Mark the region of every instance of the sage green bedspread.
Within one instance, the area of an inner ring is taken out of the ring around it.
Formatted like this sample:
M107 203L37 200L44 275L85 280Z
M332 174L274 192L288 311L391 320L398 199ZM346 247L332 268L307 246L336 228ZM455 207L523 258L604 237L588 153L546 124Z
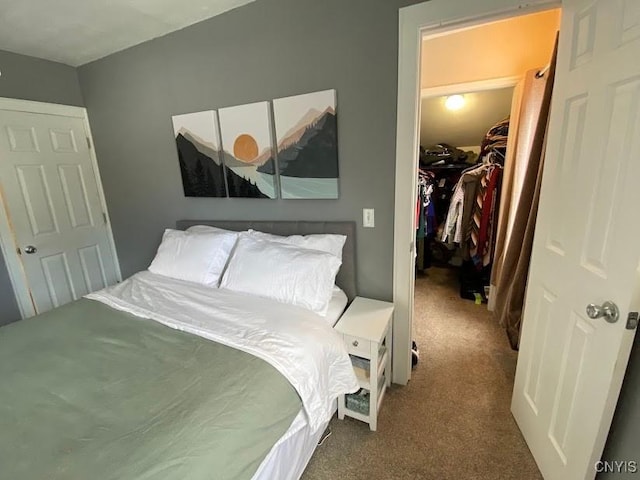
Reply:
M0 328L0 478L16 480L63 479L67 480L134 479L250 479L277 439L284 434L301 408L301 401L290 383L269 364L247 353L116 310L95 301L82 299L44 314Z

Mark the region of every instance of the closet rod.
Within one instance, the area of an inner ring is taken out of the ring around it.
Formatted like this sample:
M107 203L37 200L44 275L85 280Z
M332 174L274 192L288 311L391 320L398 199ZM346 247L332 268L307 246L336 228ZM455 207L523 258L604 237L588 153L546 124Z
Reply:
M550 67L550 64L547 64L545 67L538 71L535 75L536 78L541 78L546 74Z

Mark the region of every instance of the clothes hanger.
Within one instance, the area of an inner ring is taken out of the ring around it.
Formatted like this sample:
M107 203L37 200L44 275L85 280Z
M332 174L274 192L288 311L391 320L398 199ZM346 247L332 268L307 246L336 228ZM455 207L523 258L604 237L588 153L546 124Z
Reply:
M506 157L505 154L504 154L497 149L497 147L492 147L490 154L496 155L501 158L504 163L506 161Z

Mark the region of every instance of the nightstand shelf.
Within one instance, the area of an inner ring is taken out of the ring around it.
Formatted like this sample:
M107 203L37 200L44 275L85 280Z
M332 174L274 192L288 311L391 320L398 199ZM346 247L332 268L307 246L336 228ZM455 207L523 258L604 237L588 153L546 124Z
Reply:
M371 390L371 386L370 379L371 375L370 366L365 369L354 364L354 370L359 381L360 387L367 390ZM386 348L384 352L380 358L376 374L376 378L380 379L384 371L386 370L389 359L389 354ZM367 360L367 364L371 361ZM353 359L353 355L351 358Z
M340 420L347 416L360 420L369 424L371 430L376 430L378 413L387 388L391 382L392 330L393 303L357 297L334 328L342 335L351 358L361 388L361 392L339 397L338 414Z

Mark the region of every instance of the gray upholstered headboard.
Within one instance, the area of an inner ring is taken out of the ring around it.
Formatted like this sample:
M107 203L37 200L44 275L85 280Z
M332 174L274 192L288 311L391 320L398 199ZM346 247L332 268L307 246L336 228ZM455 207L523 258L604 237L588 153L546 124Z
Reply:
M343 262L335 283L344 290L350 301L356 297L356 270L355 247L355 235L356 227L355 222L347 222L283 221L229 221L207 220L180 220L176 222L177 229L184 230L194 225L208 225L235 231L241 231L251 229L278 235L299 235L329 233L346 235L347 239L343 249Z

